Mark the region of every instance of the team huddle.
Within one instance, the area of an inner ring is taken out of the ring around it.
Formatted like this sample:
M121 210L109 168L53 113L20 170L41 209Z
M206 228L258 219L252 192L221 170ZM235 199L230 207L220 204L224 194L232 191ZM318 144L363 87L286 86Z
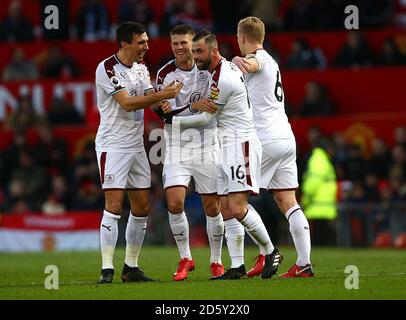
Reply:
M148 49L148 38L143 25L133 22L122 23L117 30L118 53L99 63L96 72L97 101L100 114L100 124L96 138L96 150L102 186L105 196L105 206L100 229L102 268L98 283L111 283L114 275L113 257L118 235L118 226L125 190L128 194L131 208L126 231L126 253L121 278L125 282L155 281L144 274L138 266L138 256L146 233L149 208L148 193L151 183L150 167L143 143L143 109L151 106L164 122L166 150L162 176L168 210L169 223L180 254L180 261L173 277L174 281L184 280L195 267L189 244L189 226L184 207L187 187L193 177L196 192L200 195L206 218L206 228L211 250L210 265L210 280L225 280L259 276L266 280L275 275L284 257L272 243L261 217L248 202L249 195L257 195L261 187L272 192L278 206L287 219L298 256L296 263L280 278L313 277L314 273L310 260L310 232L308 222L296 199L295 192L298 186L296 159L296 142L285 112L281 76L278 65L262 47L266 29L260 18L248 17L239 22L237 30L238 43L242 57L235 57L230 63L221 56L215 35L206 30L196 32L189 25L179 25L173 28L170 35L174 58L159 70L156 77L156 92L153 88L148 70L143 62L144 55ZM246 231L260 249L255 265L246 273L244 258L244 241ZM221 261L224 236L232 265L226 271Z

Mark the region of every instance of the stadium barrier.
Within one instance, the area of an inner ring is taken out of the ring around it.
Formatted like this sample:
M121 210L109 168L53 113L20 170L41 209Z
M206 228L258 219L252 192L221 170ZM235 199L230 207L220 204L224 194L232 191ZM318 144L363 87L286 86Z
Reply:
M42 251L65 250L94 250L99 248L99 231L101 215L100 212L70 212L66 214L55 216L50 216L38 214L4 215L0 217L0 252L29 252Z
M362 203L350 203L344 202L338 203L338 218L336 222L337 245L346 247L361 246L370 246L382 248L387 247L395 247L395 238L400 240L406 229L406 202L394 202ZM396 247L401 248L402 244L398 244Z

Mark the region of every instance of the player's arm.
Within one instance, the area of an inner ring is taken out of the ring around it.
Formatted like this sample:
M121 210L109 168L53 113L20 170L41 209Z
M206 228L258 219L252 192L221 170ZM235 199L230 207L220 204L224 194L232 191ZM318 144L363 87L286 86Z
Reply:
M260 64L255 55L251 54L250 54L245 57L245 58L237 56L232 59L232 61L244 74L249 73L255 73L261 70L260 65Z
M175 98L178 94L184 83L178 82L173 82L166 86L160 91L156 92L150 90L143 96L130 96L126 90L117 91L113 96L116 101L128 112L137 110L142 109L157 103L163 100Z
M182 129L194 127L199 127L208 125L217 115L217 111L216 113L212 113L202 112L204 113L193 115L192 115L185 117L180 117L176 116L172 118L172 125L177 126L178 126Z

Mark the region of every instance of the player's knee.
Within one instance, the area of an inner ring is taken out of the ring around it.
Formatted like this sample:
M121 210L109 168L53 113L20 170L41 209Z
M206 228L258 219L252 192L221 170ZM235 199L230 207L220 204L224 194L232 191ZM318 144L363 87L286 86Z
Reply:
M239 220L243 219L245 215L247 210L246 205L237 203L230 203L229 206L230 214L234 217Z
M285 194L275 194L274 197L277 205L282 212L283 213L284 213L292 207L296 205L297 205L297 201L295 195Z
M211 204L206 204L204 209L207 216L211 216L212 217L217 216L220 211L220 207L219 207L218 203L209 203Z
M109 200L111 201L106 201L105 208L108 211L117 214L121 213L122 207L122 202L117 200Z
M147 202L145 203L138 203L137 206L131 208L131 211L138 216L146 216L149 214L151 207L149 203Z
M174 213L181 213L183 210L184 212L184 201L183 201L180 199L169 199L167 203L169 212Z

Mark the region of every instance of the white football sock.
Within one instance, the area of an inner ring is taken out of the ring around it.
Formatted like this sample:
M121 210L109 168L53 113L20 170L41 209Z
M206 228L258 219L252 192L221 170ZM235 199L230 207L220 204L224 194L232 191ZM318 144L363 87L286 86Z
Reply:
M274 249L274 247L269 236L265 226L260 216L250 204L247 205L248 211L244 218L239 222L244 226L246 231L248 232L250 236L256 240L263 248L264 255L271 254Z
M116 215L104 210L103 215L100 226L100 238L102 261L102 269L114 269L113 262L113 258L116 245L118 237L118 220L120 219L120 215Z
M223 218L220 212L217 216L213 217L206 215L206 228L211 251L210 263L218 263L222 264L221 256L222 254L222 247L224 231L224 225Z
M147 217L137 217L133 215L130 210L130 212L126 229L126 248L125 263L130 267L138 267L138 257L142 246L146 231L147 225Z
M169 217L169 221L171 229L179 251L181 259L185 258L192 259L189 243L189 226L188 222L187 217L184 211L178 214L173 214L168 211Z
M237 268L243 264L244 264L244 239L245 233L244 228L240 222L237 219L233 218L224 221L225 232L225 236L228 249L231 260L231 268Z
M289 224L289 230L292 236L293 240L298 256L296 264L299 266L303 266L311 263L310 260L311 245L309 225L307 220L304 214L299 205L295 205L286 212L285 215L288 220Z
M244 230L248 232L247 233L254 242L259 249L259 253L263 255L263 257L266 253L264 252L266 251L264 246L263 246L256 240L255 239L247 230L247 229ZM248 204L248 209L252 210L252 211L258 215L260 215L259 214L252 205Z

